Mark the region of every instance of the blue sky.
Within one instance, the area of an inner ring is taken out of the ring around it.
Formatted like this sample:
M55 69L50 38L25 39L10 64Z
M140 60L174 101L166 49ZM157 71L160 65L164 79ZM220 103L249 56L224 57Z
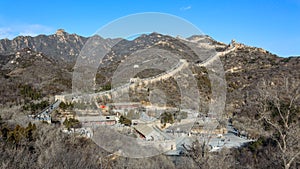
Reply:
M146 0L138 0L88 1L74 1L68 0L61 2L57 0L47 0L41 1L25 0L14 1L4 0L0 2L0 38L12 38L18 35L30 35L34 36L38 34L53 34L58 28L62 28L70 33L74 33L85 36L89 36L93 34L100 28L110 22L121 17L131 14L146 12L159 12L171 14L186 19L195 25L205 33L222 42L229 43L231 39L253 46L261 47L281 56L300 56L300 0L209 0L205 1L195 0L166 0L162 1Z

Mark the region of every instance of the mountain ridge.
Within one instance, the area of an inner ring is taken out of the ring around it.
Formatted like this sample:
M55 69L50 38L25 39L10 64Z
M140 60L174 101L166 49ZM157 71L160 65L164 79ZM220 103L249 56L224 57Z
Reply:
M254 90L257 83L261 78L272 79L272 78L298 76L296 69L300 68L300 57L295 57L283 58L269 52L261 48L253 47L249 46L233 41L229 44L216 41L208 35L195 35L185 39L173 37L156 33L150 33L152 34L140 36L130 41L125 39L103 39L107 46L118 42L107 54L102 60L96 76L96 81L99 87L109 84L114 72L120 64L126 60L126 58L137 51L151 47L170 51L191 63L199 61L193 51L183 43L184 39L203 46L204 48L208 47L208 52L211 48L221 52L232 45L237 46L235 50L221 57L228 85L228 99L230 103L239 102L239 108L242 104L241 97L251 90ZM1 78L4 86L3 93L8 93L4 90L10 85L22 83L29 83L41 89L45 89L44 93L58 94L63 91L70 93L73 68L76 60L85 42L87 42L89 37L84 37L74 34L70 34L62 30L58 30L54 35L39 35L35 37L26 36L26 37L21 36L9 41L7 40L0 40L0 60ZM195 73L204 84L209 84L206 77L202 76L204 70L196 68ZM142 77L154 76L157 72L153 74L150 70L138 75ZM10 63L19 61L23 58L25 63L30 63L30 64L20 64L18 65ZM43 74L37 82L35 78L40 71ZM36 66L31 66L31 63L36 64ZM50 58L51 64L47 64ZM38 82L44 82L39 84L34 84ZM6 91L14 92L10 89Z
M62 29L58 29L55 34L47 35L38 35L33 37L31 36L18 36L11 40L7 39L0 39L0 53L3 55L8 55L13 53L24 48L28 47L38 52L41 52L54 59L69 62L74 62L79 54L82 48L87 41L91 37L86 37L76 34L70 34ZM185 39L192 42L201 43L210 43L213 45L223 46L228 45L222 42L219 42L207 35L194 35ZM152 34L146 35L144 34L130 41L122 38L117 39L113 39L107 38L104 40L109 41L113 41L115 40L130 43L136 42L140 40L140 39L158 36L168 36L166 35L162 35L158 33L153 32ZM293 57L300 57L298 56L290 56ZM179 37L174 39L180 39Z

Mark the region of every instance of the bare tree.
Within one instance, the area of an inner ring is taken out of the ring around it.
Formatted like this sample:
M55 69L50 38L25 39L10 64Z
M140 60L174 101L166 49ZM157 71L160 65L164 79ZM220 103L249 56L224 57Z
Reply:
M299 159L300 153L300 142L299 144L300 136L300 85L299 80L293 79L293 80L285 78L281 81L276 83L268 81L262 81L259 86L260 106L260 113L259 111L260 118L264 123L267 128L272 139L276 141L279 149L279 154L285 169L289 169L296 160Z
M197 167L197 168L218 169L222 169L233 168L235 163L235 160L233 155L232 155L230 150L226 148L223 148L222 150L214 152L209 152L209 148L206 144L202 143L201 143L197 140L193 142L191 146L186 147L187 153L186 155L193 160L193 161Z
M199 168L209 168L208 162L209 158L208 152L209 154L209 147L205 144L207 143L203 142L202 143L197 140L196 141L192 143L192 145L186 147L185 145L184 148L185 148L187 157L191 158L197 166Z

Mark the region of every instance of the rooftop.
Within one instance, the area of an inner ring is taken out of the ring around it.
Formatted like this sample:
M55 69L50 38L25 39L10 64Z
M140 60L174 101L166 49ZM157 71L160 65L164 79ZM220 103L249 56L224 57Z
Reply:
M146 136L150 134L154 131L153 128L150 127L146 125L140 124L139 124L134 127L135 129L136 130L143 135Z

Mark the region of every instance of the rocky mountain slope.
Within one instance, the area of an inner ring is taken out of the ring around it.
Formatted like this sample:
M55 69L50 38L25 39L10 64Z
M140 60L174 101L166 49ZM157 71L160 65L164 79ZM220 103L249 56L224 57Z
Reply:
M0 54L1 62L0 66L1 72L0 77L1 81L0 88L0 95L1 99L0 104L11 103L20 103L22 99L20 92L24 86L28 85L40 91L44 96L67 90L71 87L70 78L71 80L71 73L66 70L65 66L48 56L40 52L33 51L33 50L27 47L8 55Z
M50 57L58 60L73 61L78 55L82 47L87 40L87 38L74 34L70 34L66 32L62 29L59 29L55 34L47 36L45 35L40 35L35 37L25 36L18 36L12 40L4 39L0 40L0 53L5 55L14 53L17 51L27 47L35 51L41 52Z
M227 84L226 115L232 118L233 126L240 131L244 131L259 139L255 142L240 148L222 151L210 160L214 163L220 159L225 160L236 168L270 168L282 165L277 157L280 151L274 140L270 136L270 127L265 124L260 124L256 121L261 108L255 104L260 102L259 88L263 80L267 80L274 86L279 86L287 78L300 82L300 57L281 58L263 49L240 44L233 41L229 45L216 41L208 36L196 35L186 39L190 42L195 43L203 48L204 57L199 59L191 48L184 44L182 38L153 33L148 35L143 35L131 41L123 39L100 39L104 42L102 47L114 46L103 59L96 75L97 88L104 90L110 89L110 82L115 70L133 54L138 51L151 48L165 50L189 62L189 67L197 83L202 100L200 104L201 112L207 112L207 105L211 98L211 84L206 67L197 65L208 58L204 55L213 51L222 52L235 45L234 50L220 57L225 73ZM33 109L40 109L36 106L42 107L43 102L53 95L71 92L74 64L81 50L88 38L58 30L55 35L40 35L36 37L21 36L11 40L4 39L0 41L0 116L11 125L11 133L21 132L24 128L14 124L23 124L22 116L28 113L32 114ZM101 159L102 154L108 157L106 152L104 153L89 140L77 140L61 133L56 125L48 125L40 123L33 141L22 141L16 149L16 143L6 142L1 138L0 146L2 146L1 157L7 161L3 165L9 165L16 169L20 164L31 167L39 162L38 166L45 166L45 162L39 159L46 159L49 166L71 166L80 164L85 167L96 168L97 159ZM134 96L132 101L146 100L149 96L146 89L158 89L163 91L168 105L177 106L180 101L180 93L178 84L174 78L170 78L149 85L141 84L139 88L130 91ZM137 77L144 78L154 76L164 71L150 68L137 73ZM169 167L165 156L159 156L163 159L161 163L155 159L149 163L150 168L154 166L169 168L176 168L175 166ZM110 164L123 166L133 159L119 158ZM193 161L186 155L188 161L180 163L182 167L177 168L190 168ZM291 168L299 168L299 156ZM60 156L64 154L69 154L71 160L66 160ZM293 120L300 121L299 114L293 114ZM144 165L144 161L134 163L128 166L141 166L140 162ZM74 163L74 159L87 159L92 160L84 160L80 163ZM79 147L78 151L73 152L71 147ZM49 158L44 158L50 153L46 152L53 152ZM57 164L50 161L63 161ZM290 145L297 146L298 141ZM3 124L0 117L0 128ZM201 152L196 152L197 158ZM32 160L22 160L26 157ZM50 143L44 144L46 139ZM200 157L200 159L207 160L207 158ZM159 92L156 97L161 97ZM30 124L26 129L31 129ZM283 91L281 95L287 95ZM276 132L273 137L277 138ZM147 158L142 160L150 161ZM299 132L294 135L299 136ZM232 161L227 159L232 157ZM119 41L115 46L116 41Z
M59 29L56 34L47 36L41 35L35 37L21 36L11 40L4 39L0 41L0 64L3 94L11 90L5 89L14 84L18 84L27 83L43 90L47 94L51 93L55 94L66 91L70 92L73 67L76 60L83 46L89 39L75 34L69 34ZM228 101L227 111L232 113L240 111L247 93L250 93L257 88L257 83L262 79L279 79L285 77L299 77L299 57L289 58L281 58L263 49L259 48L251 47L233 42L237 49L221 57L226 74L226 78L228 86L227 103ZM173 37L156 33L147 35L143 35L131 41L118 39L104 39L106 45L114 44L117 41L119 41L105 57L100 65L98 72L96 76L96 81L99 87L105 84L109 84L112 76L120 63L124 62L128 56L139 50L146 49L151 47L166 50L187 60L191 63L201 62L192 50L182 42L180 37ZM186 39L189 41L196 43L209 51L212 48L219 52L227 49L228 45L217 41L206 35L196 35ZM191 67L195 76L198 80L198 86L205 94L209 94L209 81L205 68L201 68ZM139 77L147 77L162 73L158 70L147 70L139 73ZM177 84L171 81L163 83L165 84ZM169 89L166 85L164 88Z

